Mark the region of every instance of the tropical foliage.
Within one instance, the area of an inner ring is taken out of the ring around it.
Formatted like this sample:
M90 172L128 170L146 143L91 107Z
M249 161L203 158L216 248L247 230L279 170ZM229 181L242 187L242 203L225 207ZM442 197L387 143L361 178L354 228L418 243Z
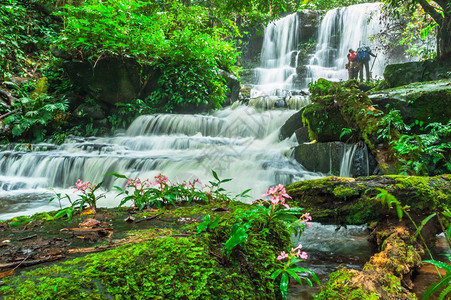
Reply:
M404 35L403 40L404 44L414 45L419 36L424 41L429 34L436 34L437 57L444 60L449 60L451 52L451 38L449 33L451 28L451 6L449 1L443 0L428 1L422 0L406 0L402 1L394 0L384 0L390 10L390 14L393 16L413 16L410 23L410 28ZM412 39L412 35L409 34L410 31L421 34ZM424 54L428 55L428 51ZM433 30L434 28L438 31Z

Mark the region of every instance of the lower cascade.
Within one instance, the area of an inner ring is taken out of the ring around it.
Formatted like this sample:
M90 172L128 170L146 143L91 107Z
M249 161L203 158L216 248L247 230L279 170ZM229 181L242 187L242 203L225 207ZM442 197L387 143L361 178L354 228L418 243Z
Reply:
M320 174L307 171L291 157L291 147L297 144L289 139L279 142L279 127L296 111L290 110L275 110L259 111L249 106L238 106L217 111L210 115L174 115L170 114L144 115L136 119L125 133L112 137L73 138L58 146L52 145L22 146L15 150L0 151L0 219L8 219L18 214L27 215L35 212L60 208L57 201L47 203L58 192L72 196L70 189L78 179L95 183L104 181L103 188L110 190L116 185L120 185L125 183L104 174L115 172L131 178L152 179L161 172L172 180L180 182L197 178L204 184L213 179L211 170L215 170L221 179L232 178L232 182L224 186L233 196L251 187L249 202L256 199L271 185L321 177ZM119 202L112 193L98 202L100 206L116 206Z

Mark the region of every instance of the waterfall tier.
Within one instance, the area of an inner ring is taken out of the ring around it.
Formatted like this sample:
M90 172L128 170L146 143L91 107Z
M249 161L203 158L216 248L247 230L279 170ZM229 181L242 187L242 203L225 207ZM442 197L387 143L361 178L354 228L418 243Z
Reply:
M134 121L124 135L106 138L73 139L59 146L47 145L36 148L43 151L6 150L0 153L0 220L19 214L27 214L39 211L58 208L58 203L49 206L47 202L55 194L48 189L53 188L57 191L75 197L68 189L78 180L97 182L103 181L106 191L125 182L113 181L112 176L104 177L106 173L115 172L131 177L151 178L163 172L173 182L199 178L204 184L213 179L210 170L215 170L221 178L233 178L232 182L225 185L226 190L235 195L249 188L254 199L259 197L269 186L277 184L287 184L294 181L319 177L321 175L307 171L293 159L291 147L295 145L289 138L279 143L279 127L296 111L290 110L278 110L258 111L252 107L241 106L218 111L211 115L143 115ZM111 196L101 200L100 205L107 206L118 206L119 200Z

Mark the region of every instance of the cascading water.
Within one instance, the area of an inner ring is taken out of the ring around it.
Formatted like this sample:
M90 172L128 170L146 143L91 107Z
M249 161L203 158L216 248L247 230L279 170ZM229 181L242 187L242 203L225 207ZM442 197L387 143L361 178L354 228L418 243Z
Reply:
M371 58L370 65L370 69L374 61L374 66L372 70L372 78L378 77L382 77L386 63L395 63L407 61L405 57L395 60L391 59L385 52L381 51L382 46L372 41L371 38L385 29L385 24L380 21L382 3L365 3L346 7L338 8L328 11L322 20L318 32L318 41L315 53L307 66L308 72L308 77L307 82L316 80L323 78L334 81L343 80L348 80L348 73L345 66L349 49L357 50L360 45L365 45L369 46L374 54L377 54L377 59Z
M288 91L299 89L293 82L296 76L297 56L297 50L299 39L299 21L298 14L294 13L270 24L266 27L264 34L264 39L262 47L261 62L261 67L255 69L257 81L257 83L253 88L253 96L261 95L274 96L286 96Z
M58 203L48 204L48 200L55 195L48 188L53 188L62 193L68 193L72 198L72 193L66 190L80 178L85 181L97 182L104 181L104 187L108 189L122 182L114 182L111 176L104 178L105 173L116 172L130 177L151 178L162 173L174 181L191 180L198 177L204 184L213 179L210 170L215 170L221 178L233 178L232 182L224 187L233 195L252 187L251 196L258 198L269 186L280 183L286 184L294 181L320 177L315 173L306 171L292 159L290 153L293 142L288 139L279 143L278 136L279 127L295 112L291 110L258 111L251 107L239 106L218 111L211 115L144 115L136 119L124 135L107 138L91 138L83 140L71 140L59 146L49 145L47 151L20 151L0 151L0 219L6 219L18 214L25 215L40 211L58 208ZM117 206L119 202L112 194L99 202L101 206Z
M340 169L340 177L351 177L352 167L352 161L355 155L356 151L358 147L358 144L350 144L352 145L345 144L345 147L343 156Z

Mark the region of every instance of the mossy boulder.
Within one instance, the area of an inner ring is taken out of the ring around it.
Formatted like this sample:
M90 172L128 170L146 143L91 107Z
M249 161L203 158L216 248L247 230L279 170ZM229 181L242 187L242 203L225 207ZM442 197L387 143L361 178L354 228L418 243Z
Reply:
M449 175L430 177L412 176L386 175L384 176L376 176L353 178L327 177L321 179L301 181L287 185L287 193L293 197L293 202L311 213L315 220L326 223L351 224L362 224L385 219L389 217L397 219L396 209L389 209L386 205L382 205L380 200L377 196L381 191L380 189L387 191L399 200L404 205L409 205L414 218L420 220L435 210L441 210L451 206L451 183ZM437 222L431 222L436 234L441 230Z
M349 127L348 123L344 120L339 107L334 105L328 106L324 106L321 104L315 103L305 107L302 114L302 119L304 123L309 129L309 136L311 140L315 140L318 142L324 142L339 141L342 129Z
M384 233L388 235L380 242L381 251L375 254L365 265L362 271L355 270L343 267L331 274L328 283L322 287L320 292L314 299L334 299L341 295L346 295L346 299L394 299L416 299L416 295L411 292L412 285L411 281L412 273L420 266L422 258L423 250L421 246L413 242L412 235L407 228L401 225L388 228Z
M245 242L235 247L227 254L224 248L224 244L231 234L231 227L243 218L243 213L252 207L250 205L237 202L209 204L174 208L166 208L133 215L136 221L127 224L124 220L128 213L125 209L121 215L113 210L104 212L115 231L113 236L108 239L90 243L87 248L82 247L86 240L73 237L75 243L83 243L77 248L63 249L59 252L70 257L64 262L21 272L17 269L15 275L3 279L3 285L0 289L0 294L7 299L78 299L83 298L100 299L253 299L257 294L260 299L275 299L279 293L275 284L270 276L276 263L275 256L290 246L290 234L285 225L275 220L265 234L261 234L260 222L256 221L248 230ZM218 225L199 234L195 234L199 224L207 213L213 219L220 218ZM75 258L69 254L74 251L78 254L95 250L99 251L109 247L110 250ZM63 225L60 219L54 224L41 220L41 226L50 228ZM119 232L120 227L130 228L123 232ZM54 234L61 236L59 227ZM46 234L37 231L36 235Z
M451 79L451 63L448 61L434 61L428 60L421 62L412 62L397 64L387 65L384 72L384 80L382 83L381 88L391 88L406 85L411 83L444 79Z
M387 112L394 109L399 110L406 124L412 124L417 120L422 121L426 124L436 122L445 124L450 120L451 112L451 83L451 79L444 79L444 80L424 82L415 83L395 88L385 90L369 95L369 97L382 111Z

